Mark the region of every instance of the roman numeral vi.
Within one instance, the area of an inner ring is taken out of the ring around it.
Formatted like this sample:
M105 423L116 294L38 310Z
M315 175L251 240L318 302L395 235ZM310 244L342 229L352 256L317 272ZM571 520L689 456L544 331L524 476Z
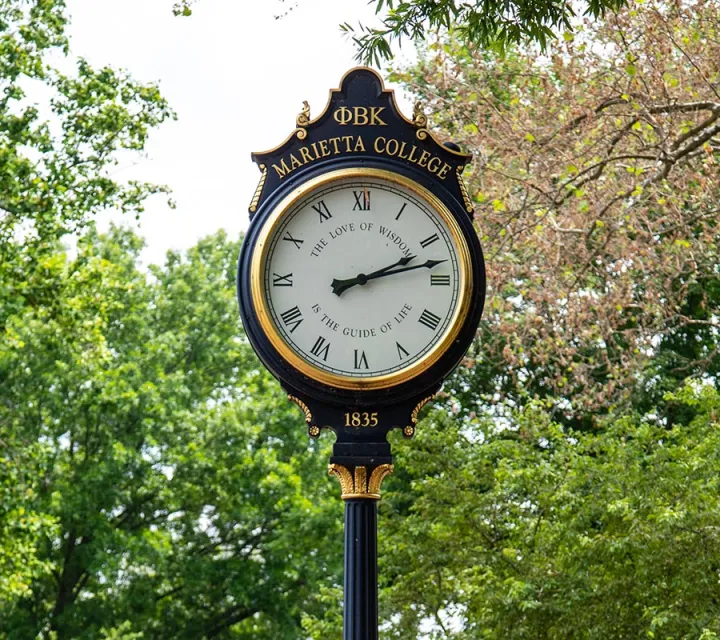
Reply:
M363 368L365 369L369 369L368 362L364 350L359 357L357 348L354 352L354 368L359 369Z

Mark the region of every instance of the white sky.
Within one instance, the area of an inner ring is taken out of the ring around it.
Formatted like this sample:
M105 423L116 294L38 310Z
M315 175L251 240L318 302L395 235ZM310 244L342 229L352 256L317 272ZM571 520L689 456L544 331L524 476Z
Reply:
M303 100L308 100L314 116L325 106L329 89L336 88L343 73L355 65L353 44L340 33L339 23L373 23L374 9L362 0L198 0L191 18L173 17L173 0L68 0L71 52L86 58L95 66L108 65L126 69L139 81L159 81L161 90L179 116L177 121L167 123L151 133L146 158L115 173L117 179L139 179L171 186L178 209L169 209L163 196L149 200L138 228L149 244L143 259L162 263L166 249L190 247L200 237L224 228L233 235L247 227L247 210L260 174L249 153L271 148L283 141L293 128ZM288 14L278 21L274 16L292 7ZM402 108L410 115L411 105L401 101Z

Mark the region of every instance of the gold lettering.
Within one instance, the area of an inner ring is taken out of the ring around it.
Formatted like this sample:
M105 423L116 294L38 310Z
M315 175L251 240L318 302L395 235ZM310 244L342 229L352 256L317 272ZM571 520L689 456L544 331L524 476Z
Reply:
M451 167L448 163L444 163L442 167L438 172L437 175L443 180L446 176L448 171L450 171Z
M345 142L346 146L346 152L351 152L352 150L350 146L350 144L352 140L352 136L343 136L341 139Z
M291 170L287 165L284 159L281 159L280 166L273 164L272 166L277 171L278 177L282 179L285 175L291 171Z
M361 136L358 136L357 139L355 146L354 151L360 151L365 152L365 147Z
M291 153L290 155L291 167L291 171L302 166L304 164L301 162Z
M322 157L326 157L326 156L330 155L330 151L328 147L328 141L326 140L319 140L318 144L322 153ZM316 153L318 157L321 155Z
M354 107L355 116L354 119L353 124L357 126L363 126L369 123L367 108L363 107Z
M334 137L329 139L329 142L333 144L334 149L334 153L336 154L340 153L338 146L338 142L342 139L338 137Z
M399 146L399 142L395 139L388 139L386 147L386 152L388 155L393 156L397 154ZM393 144L392 149L390 148Z
M400 149L397 156L403 159L407 159L407 155L403 155L406 146L406 142L404 140L401 144Z
M381 126L386 126L386 123L380 117L381 113L386 107L372 107L368 108L363 106L355 106L351 108L341 107L335 110L333 117L342 127L350 123L356 126L376 125Z
M300 147L299 151L304 163L309 163L313 161L314 159L311 155L309 149L306 147Z
M437 157L433 156L428 162L427 164L427 168L430 172L435 173L437 172L441 163L441 160ZM434 168L433 167L433 162L437 162Z
M380 111L384 111L385 107L370 107L370 120L369 125L375 125L386 126L386 123L379 118Z
M427 151L423 151L420 158L418 162L419 166L424 167L427 163L427 161L431 154Z
M385 144L386 139L382 136L380 136L375 139L374 146L374 151L379 154L385 153L384 152L384 146L381 150L380 145L381 140L383 145Z
M321 157L319 153L315 142L311 143L311 146L315 155L315 158L316 160L320 158Z
M342 127L352 121L353 115L351 111L345 107L340 107L334 112L333 117Z
M416 148L415 145L412 145L408 159L411 162L417 163L417 158L414 157L414 153L416 152Z
M345 426L348 427L352 426L355 427L373 427L379 424L378 412L349 412L344 414L345 418Z

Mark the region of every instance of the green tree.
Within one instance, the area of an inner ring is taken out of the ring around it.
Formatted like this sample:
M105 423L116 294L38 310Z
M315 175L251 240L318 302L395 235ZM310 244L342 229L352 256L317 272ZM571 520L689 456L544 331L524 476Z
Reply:
M411 443L398 442L396 447L405 481L386 490L380 555L384 613L390 627L387 638L605 639L622 638L711 639L720 635L718 570L720 554L720 474L720 395L712 385L690 385L668 398L686 410L689 422L669 428L651 415L627 415L594 432L577 432L553 422L542 407L531 405L515 415L510 429L499 432L496 422L487 419L459 420L438 410L422 423L419 440Z
M53 63L53 56L67 55L68 43L65 33L67 19L63 0L4 0L0 5L0 161L0 255L4 264L23 243L19 241L40 243L80 229L97 213L110 209L138 213L147 196L166 189L152 184L136 182L123 183L111 177L111 168L119 162L120 152L142 151L150 130L174 115L154 84L138 83L126 74L109 68L94 69L83 59L77 61L75 75L63 74Z
M607 14L617 11L627 4L627 0L590 0L577 3L564 0L477 0L470 2L458 0L412 0L404 3L392 0L378 0L375 13L381 16L381 27L355 26L348 23L341 25L342 30L352 36L358 48L358 60L379 65L392 57L392 42L402 43L403 38L419 43L440 30L451 30L466 47L498 50L503 51L510 45L537 43L543 49L562 31L573 32L578 11L592 18L605 18Z
M31 442L43 442L48 450L27 471L42 480L31 502L34 509L53 518L58 528L46 532L36 558L54 569L35 578L22 598L0 610L0 637L98 638L134 633L143 638L299 638L302 613L320 611L313 597L322 582L336 583L342 545L340 506L334 485L326 477L327 451L319 455L309 443L300 417L255 358L241 331L234 294L234 274L238 245L220 234L204 240L186 255L170 254L164 267L141 272L136 265L141 242L128 231L114 230L107 236L85 235L73 260L58 251L41 266L44 284L52 293L52 303L25 307L5 321L13 337L0 348L1 420L13 415L13 430Z
M81 230L97 213L110 209L139 213L146 197L165 188L143 183L122 183L110 176L119 153L141 151L151 129L173 115L155 85L136 82L126 74L108 68L94 69L84 60L78 60L74 74L61 73L54 61L67 53L65 4L60 0L4 0L0 5L0 340L2 351L21 345L12 323L28 309L51 309L56 302L46 271L53 268L56 240L68 232ZM10 400L5 380L0 376L0 607L8 607L16 597L26 593L32 580L50 568L47 558L41 559L34 554L41 534L50 535L53 519L35 508L43 480L29 471L50 453L45 442L29 438L15 405Z

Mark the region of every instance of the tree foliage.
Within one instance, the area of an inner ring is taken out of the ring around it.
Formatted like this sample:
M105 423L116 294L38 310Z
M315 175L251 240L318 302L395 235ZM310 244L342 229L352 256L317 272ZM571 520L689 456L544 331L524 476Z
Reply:
M303 614L315 611L316 581L336 576L340 553L336 502L322 499L331 484L322 481L325 459L311 452L300 430L287 428L298 419L254 357L241 332L234 296L234 264L239 244L220 235L206 239L186 255L170 254L164 267L139 270L140 240L127 230L96 234L91 221L103 210L141 212L145 198L166 189L151 184L119 182L112 174L115 165L142 151L151 130L173 114L155 85L135 82L128 74L78 61L74 74L62 73L54 62L68 52L65 6L61 0L18 0L0 3L0 305L0 638L45 638L297 638ZM78 248L69 256L60 244L70 231L77 234Z
M68 53L65 5L61 0L4 0L0 5L0 259L7 261L19 245L18 240L41 243L80 229L97 213L110 209L136 213L142 210L145 197L167 189L156 185L134 181L124 183L111 176L111 170L127 152L138 152L144 148L149 131L174 115L155 84L138 83L127 74L107 67L95 70L86 60L77 59L75 74L62 73L54 61Z
M14 606L3 608L1 637L104 637L118 629L145 638L297 638L302 613L310 611L317 581L334 577L341 559L341 524L332 484L324 480L325 456L311 450L294 410L255 359L240 330L234 295L234 269L238 246L221 235L204 240L186 256L170 254L165 266L144 274L135 266L141 243L127 231L116 230L107 236L86 235L74 260L56 252L41 265L38 274L51 297L5 320L11 336L0 351L4 424L12 417L17 432L30 441L46 443L47 452L26 470L42 480L32 506L55 521L58 528L46 531L36 557L54 570L36 578Z
M381 16L381 27L356 26L346 23L340 27L352 37L358 48L358 60L379 65L392 57L392 42L402 43L403 38L420 43L439 30L452 29L456 37L468 47L478 47L503 51L509 46L525 43L537 43L544 49L559 31L572 31L577 11L593 18L604 18L607 13L617 11L626 4L627 0L590 0L580 3L563 0L487 0L470 2L454 0L413 0L406 2L391 0L377 0L375 13Z
M579 2L564 0L482 0L465 1L457 0L368 0L368 5L375 5L375 12L381 21L379 27L345 22L339 28L357 44L357 59L363 63L379 66L393 57L393 44L402 45L403 40L420 43L439 30L452 29L458 39L468 46L504 51L507 47L523 43L538 43L543 49L555 38L558 32L574 30L578 13L596 19L601 19L627 5L627 0L590 0ZM175 16L191 16L196 0L178 0L172 6ZM285 10L278 18L288 14ZM287 0L278 0L281 4Z
M411 3L392 6L398 20L420 10L438 11L438 23L460 25L424 48L416 65L393 72L430 110L439 132L473 152L476 162L467 176L489 268L489 302L477 343L418 430L418 439L394 442L397 464L380 507L382 633L389 638L663 638L711 640L718 637L719 343L718 202L720 198L720 13L715 2L636 4L548 43L544 54L537 45L507 46L504 55L477 49L460 23L478 9L474 3ZM81 60L74 75L63 74L49 62L66 48L64 5L58 0L0 2L0 280L0 639L252 638L325 640L341 635L341 507L336 488L325 475L329 441L309 445L299 415L255 358L239 325L233 290L238 243L219 233L147 270L138 266L142 241L126 229L96 232L91 221L107 208L141 212L144 199L163 187L115 182L110 170L125 152L141 152L151 130L173 114L156 88L111 69L95 70ZM78 249L68 253L60 243L74 230Z
M466 176L477 211L477 225L486 250L489 273L489 293L480 345L456 388L466 411L479 399L497 405L496 392L512 406L533 398L551 398L559 418L588 426L599 415L634 402L661 403L664 391L675 389L686 376L717 375L719 365L717 308L720 301L718 265L718 202L720 194L720 50L718 5L701 1L677 5L650 4L620 13L603 25L588 25L582 32L552 46L546 57L526 48L501 57L471 51L451 39L432 45L417 67L397 74L426 104L439 128L475 156L472 172Z
M512 428L500 433L492 420L462 420L438 411L423 422L419 443L397 443L406 481L386 494L381 561L385 617L391 623L386 638L453 638L570 639L641 638L709 639L719 637L720 506L718 499L720 463L720 396L714 387L689 385L668 398L693 414L688 422L669 428L650 416L627 415L594 432L575 432L553 422L541 406L531 405L514 416Z

